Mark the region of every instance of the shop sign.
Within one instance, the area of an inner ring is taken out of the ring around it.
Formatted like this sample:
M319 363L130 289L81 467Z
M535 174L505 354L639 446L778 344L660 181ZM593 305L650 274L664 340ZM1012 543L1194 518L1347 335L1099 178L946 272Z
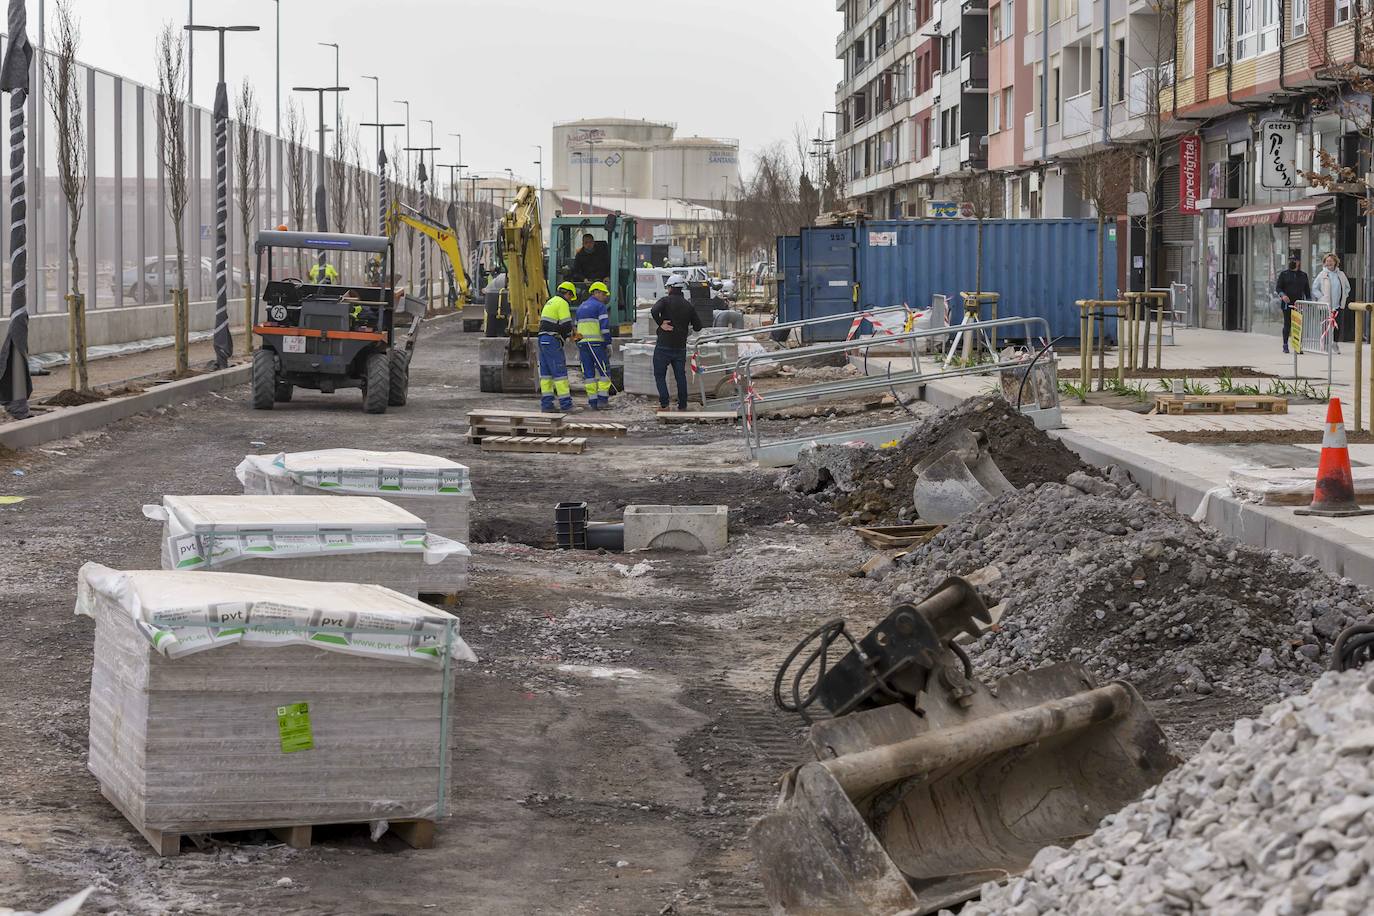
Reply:
M1179 200L1179 213L1187 215L1196 215L1201 212L1198 206L1198 201L1201 196L1202 176L1202 145L1201 136L1190 135L1179 138L1180 177Z
M1273 190L1290 189L1296 187L1296 153L1297 125L1295 121L1273 119L1262 122L1260 127L1261 145L1261 187Z

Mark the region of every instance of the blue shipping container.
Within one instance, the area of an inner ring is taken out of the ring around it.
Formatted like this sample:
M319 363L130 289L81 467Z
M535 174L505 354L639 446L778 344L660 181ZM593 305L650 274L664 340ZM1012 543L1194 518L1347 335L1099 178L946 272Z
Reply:
M786 322L800 320L802 316L801 261L801 240L799 236L782 236L777 239L777 257L776 261L779 280L778 299L778 322Z
M918 309L929 306L935 293L948 296L952 322L960 321L960 292L975 290L978 222L971 220L867 221L850 227L807 228L802 231L802 318L836 314L844 294L850 297L849 311L906 304ZM1115 298L1118 250L1112 230L1099 241L1096 220L986 220L984 226L982 290L1000 293L999 316L1033 316L1046 318L1053 336L1077 341L1079 334L1078 298L1097 298L1097 261L1099 246L1102 251L1105 298ZM845 323L825 324L814 339L842 339L849 328ZM847 241L851 257L848 268L839 263ZM838 284L848 277L856 286L846 290ZM1113 337L1116 329L1109 324L1108 334Z

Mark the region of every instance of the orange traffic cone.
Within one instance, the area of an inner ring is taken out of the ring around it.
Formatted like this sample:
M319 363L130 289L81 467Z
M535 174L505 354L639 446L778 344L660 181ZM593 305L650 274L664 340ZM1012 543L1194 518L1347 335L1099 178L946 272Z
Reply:
M1312 504L1308 508L1296 510L1294 514L1333 517L1344 517L1374 514L1374 509L1362 509L1356 501L1350 460L1340 400L1333 396L1329 402Z

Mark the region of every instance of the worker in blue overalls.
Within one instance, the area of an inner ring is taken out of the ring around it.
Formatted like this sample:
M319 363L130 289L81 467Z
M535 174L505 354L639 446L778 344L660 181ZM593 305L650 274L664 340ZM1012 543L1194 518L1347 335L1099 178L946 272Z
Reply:
M576 288L573 283L566 281L559 284L557 291L543 307L539 327L538 356L542 412L554 412L555 392L558 399L558 408L564 412L572 411L573 405L566 361L563 348L564 341L573 335L574 325L570 301L576 299Z
M599 281L590 284L588 297L577 309L575 338L577 342L589 409L599 410L608 409L611 386L608 370L609 360L608 346L610 335L608 302L610 293L605 283Z

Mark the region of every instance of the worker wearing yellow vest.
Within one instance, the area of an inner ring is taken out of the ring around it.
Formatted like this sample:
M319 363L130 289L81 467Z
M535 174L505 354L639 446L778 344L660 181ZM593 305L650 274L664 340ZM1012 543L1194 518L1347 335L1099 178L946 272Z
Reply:
M559 284L556 294L549 299L542 309L539 328L538 353L541 399L541 412L554 412L555 394L557 394L558 408L565 412L570 411L573 405L563 344L574 333L574 322L569 300L576 298L576 286L566 281Z
M592 410L608 409L612 387L608 370L609 359L608 344L610 336L608 300L611 295L606 284L598 281L590 284L588 297L577 309L575 338L578 342L578 348L588 404Z
M317 262L311 266L309 273L309 279L310 283L320 285L336 285L339 279L339 275L337 269L333 265L326 262L323 266L323 275L321 272L321 264ZM324 278L321 281L321 274Z

